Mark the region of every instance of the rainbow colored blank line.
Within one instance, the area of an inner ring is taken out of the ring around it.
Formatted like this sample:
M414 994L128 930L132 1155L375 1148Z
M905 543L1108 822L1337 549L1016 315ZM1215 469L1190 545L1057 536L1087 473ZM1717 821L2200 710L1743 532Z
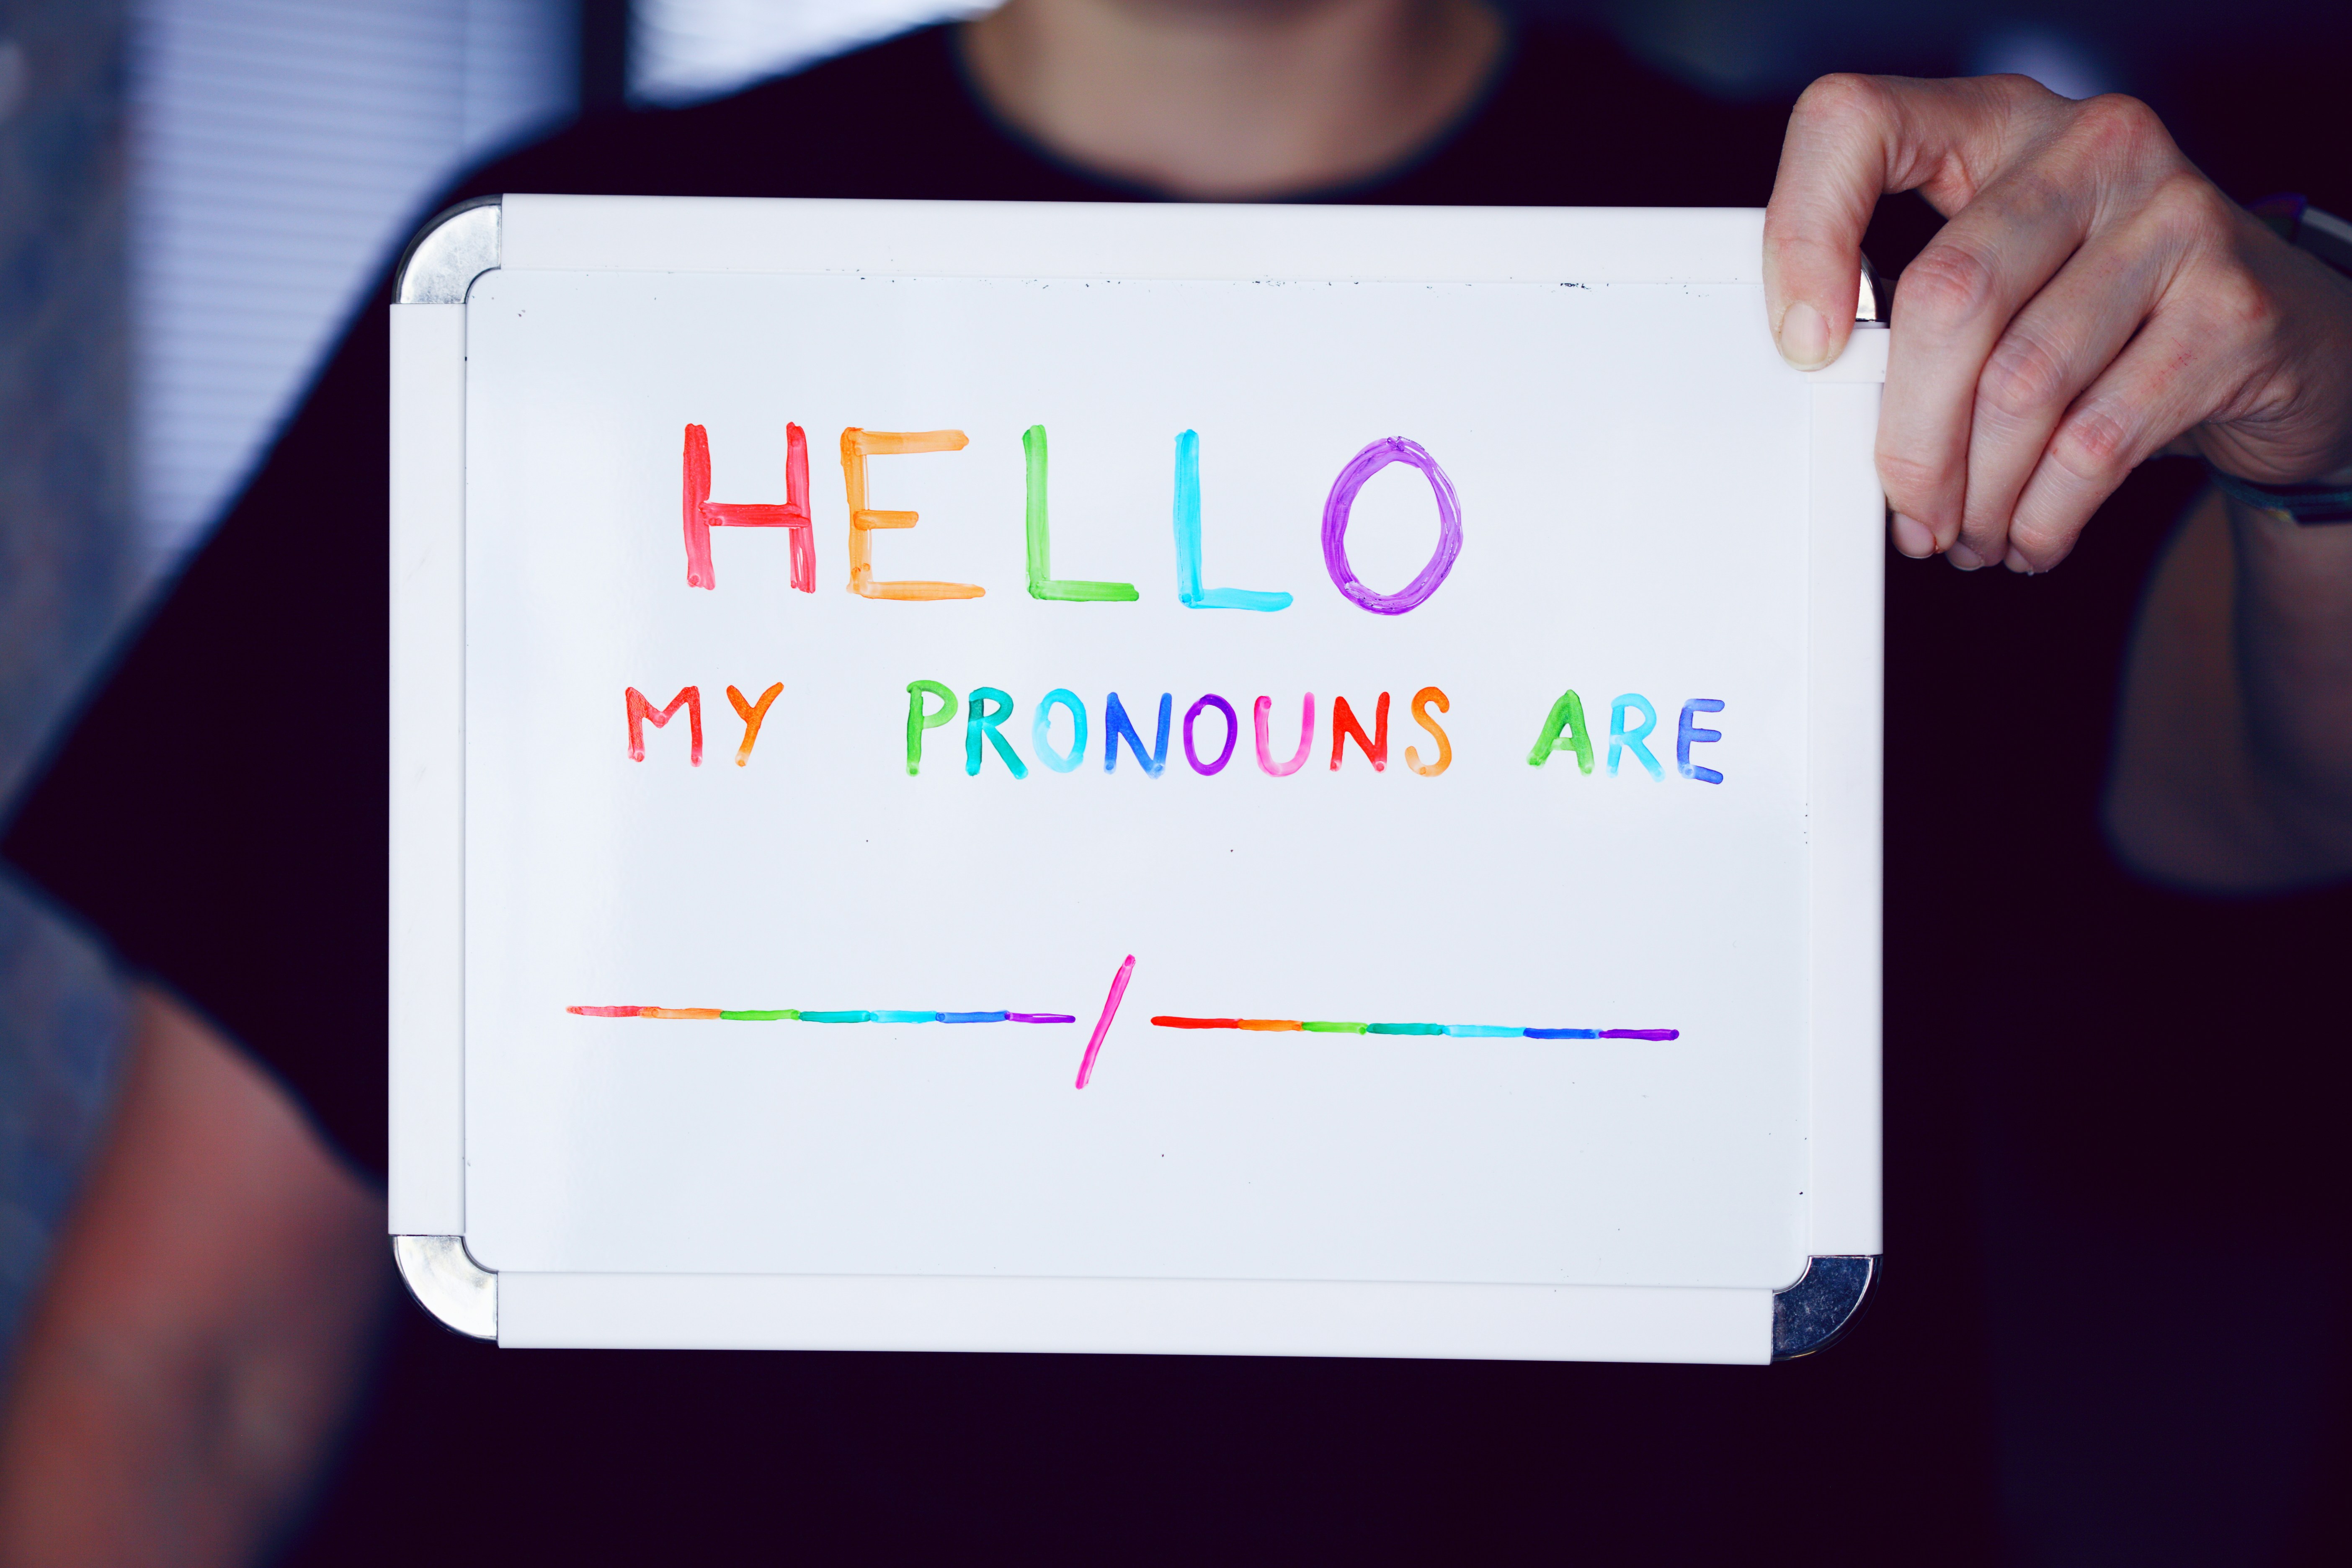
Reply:
M1235 1017L1213 1018L1156 1016L1150 1020L1154 1026L1181 1029L1227 1029L1260 1032L1296 1032L1488 1038L1672 1040L1679 1039L1679 1030L1668 1028L1612 1028L1519 1026L1239 1018Z
M764 1022L792 1021L820 1024L907 1023L979 1024L1004 1023L1034 1024L1064 1024L1076 1022L1075 1016L1057 1014L1030 1014L1000 1010L966 1012L876 1009L842 1010L679 1008L626 1005L603 1006L575 1005L565 1008L566 1013L588 1017Z

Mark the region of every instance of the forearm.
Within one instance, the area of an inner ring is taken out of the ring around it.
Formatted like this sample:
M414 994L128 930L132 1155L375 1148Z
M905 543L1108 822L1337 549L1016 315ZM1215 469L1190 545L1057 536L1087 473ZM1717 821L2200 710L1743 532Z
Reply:
M2229 507L2235 568L2232 655L2242 712L2246 759L2255 798L2269 815L2283 850L2301 861L2305 881L2352 872L2352 524L2304 525L2231 501Z
M249 1462L254 1445L239 1430L238 1410L252 1404L237 1387L231 1358L196 1342L158 1344L121 1334L114 1325L74 1312L68 1300L63 1311L47 1310L27 1338L0 1450L0 1563L26 1565L75 1562L229 1563L247 1561L261 1539L280 1487L268 1484L271 1467ZM228 1373L210 1387L207 1368Z
M149 993L137 1008L131 1065L107 1137L58 1248L20 1353L0 1435L0 1565L247 1563L264 1548L313 1476L351 1402L389 1279L380 1201L335 1161L283 1093L239 1053L184 1011Z
M2158 564L2142 605L2126 669L2105 807L2107 828L2121 858L2144 877L2207 892L2257 893L2327 881L2352 868L2352 527L2301 526L2240 511L2210 489L2191 510Z

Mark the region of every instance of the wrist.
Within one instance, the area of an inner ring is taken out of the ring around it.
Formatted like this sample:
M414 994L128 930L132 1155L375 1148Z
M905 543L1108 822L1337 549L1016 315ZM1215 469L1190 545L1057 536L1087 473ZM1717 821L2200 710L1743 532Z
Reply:
M2252 204L2247 210L2290 245L2309 253L2337 270L2352 276L2352 222L2312 206L2303 195L2284 193Z
M2352 470L2339 470L2311 482L2288 485L2262 484L2234 476L2206 458L2205 464L2210 479L2233 504L2306 526L2352 524Z

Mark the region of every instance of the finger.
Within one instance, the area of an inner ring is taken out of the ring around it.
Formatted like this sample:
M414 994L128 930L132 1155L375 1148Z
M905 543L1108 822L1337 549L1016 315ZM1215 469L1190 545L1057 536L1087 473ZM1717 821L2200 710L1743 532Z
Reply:
M2124 348L2157 304L2178 260L2178 251L2143 224L2132 224L2099 237L2072 258L2003 330L1977 378L1969 415L1962 521L1949 558L1968 569L2003 560L2010 521L2022 490L2066 411Z
M1859 291L1860 241L1876 202L1891 178L1897 111L1892 91L1869 78L1832 76L1809 86L1791 113L1764 224L1763 270L1769 323L1783 357L1799 369L1812 369L1836 359L1850 334Z
M2150 158L2152 150L2171 146L2153 111L2133 100L2109 96L2081 106L2052 97L2053 115L2023 156L1988 184L1906 271L1897 297L1885 407L1878 440L1881 472L1895 510L1917 520L1942 550L1958 545L1968 517L1969 461L1979 389L1991 353L2019 311L2087 239L2130 222L2144 195L2178 166L2178 157ZM2000 557L1978 544L1961 552L1958 563L1970 566Z
M1962 205L1972 170L1997 166L2010 133L2011 104L2026 89L2051 97L2018 78L1969 81L1928 81L1840 74L1822 78L1807 89L1791 113L1765 224L1763 263L1769 323L1786 359L1800 368L1813 368L1835 359L1850 336L1858 293L1860 241L1878 198L1885 194L1926 186L1942 211Z
M2047 572L2066 557L2091 516L2137 465L2166 447L2179 433L2204 417L2231 384L2231 368L2212 347L2223 335L2196 309L2163 307L2063 416L2021 494L2009 523L2004 561L2013 571Z
M2091 184L2044 156L1995 182L1952 220L1905 271L1897 289L1886 384L1876 447L1880 473L1894 510L1925 525L1939 550L1949 550L1961 535L1965 507L1972 418L1978 384L1994 347L2021 308L2042 288L2083 243L2093 220Z

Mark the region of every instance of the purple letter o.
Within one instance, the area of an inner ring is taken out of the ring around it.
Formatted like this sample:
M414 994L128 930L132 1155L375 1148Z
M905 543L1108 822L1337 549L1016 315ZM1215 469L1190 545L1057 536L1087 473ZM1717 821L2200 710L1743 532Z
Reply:
M1194 703L1185 714L1182 729L1183 748L1188 761L1196 773L1205 775L1214 775L1225 766L1234 752L1238 736L1238 723L1235 710L1226 700L1216 694L1207 694ZM1223 746L1213 763L1204 764L1195 748L1194 725L1202 713L1211 708L1220 711L1228 729Z
M1464 542L1458 504L1451 481L1432 456L1417 443L1400 437L1387 437L1368 445L1345 465L1335 480L1324 508L1321 539L1328 572L1340 593L1362 608L1381 615L1402 615L1424 602L1447 577ZM1423 569L1398 594L1385 596L1366 587L1355 575L1346 552L1345 538L1353 500L1368 479L1384 467L1402 460L1423 472L1435 496L1441 525L1437 547Z

